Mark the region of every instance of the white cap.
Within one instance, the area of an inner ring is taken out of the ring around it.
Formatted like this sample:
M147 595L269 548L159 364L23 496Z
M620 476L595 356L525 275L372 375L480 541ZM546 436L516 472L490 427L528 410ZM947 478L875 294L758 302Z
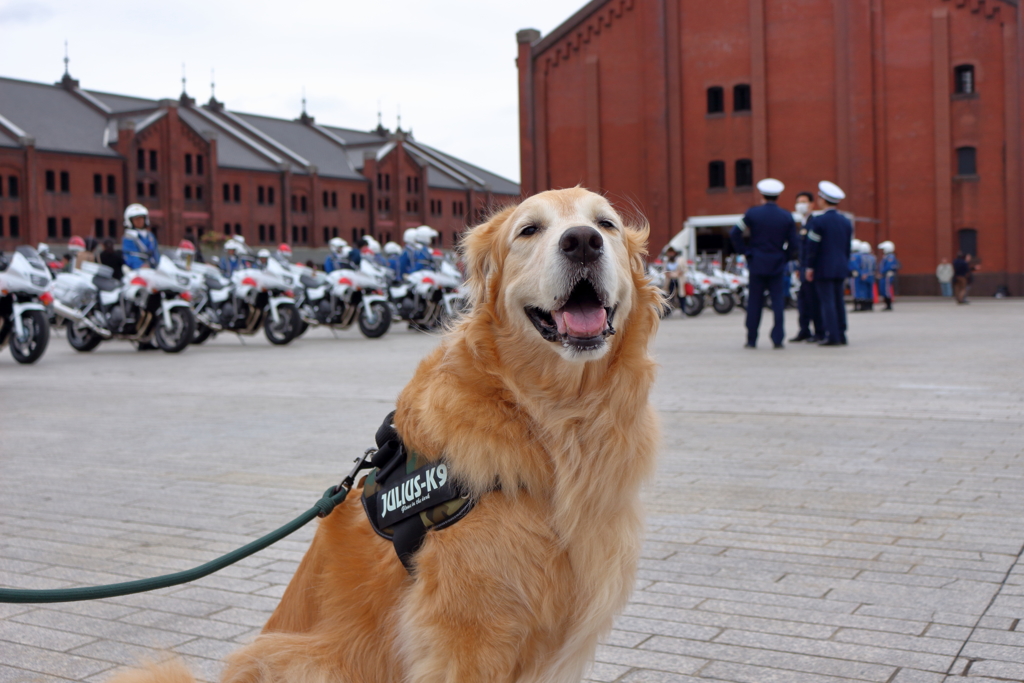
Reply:
M866 241L862 241L860 245L860 253L871 254L873 251L872 247L870 243Z
M384 246L383 249L385 253L393 255L402 254L402 247L398 244L392 241L388 241Z
M883 253L889 254L895 252L895 246L893 242L888 240L884 241L878 245L878 248L883 251Z
M270 253L268 249L263 248L258 251L257 256L257 257L261 259L265 258L269 258L271 254Z
M830 203L837 204L847 197L845 193L837 184L824 180L818 183L818 193L820 197Z
M422 225L416 228L417 241L422 244L429 245L432 239L438 237L439 233L434 229L426 225Z
M758 192L767 197L778 197L784 191L785 187L781 181L773 178L766 178L759 181L756 186Z
M230 239L225 242L224 247L225 251L232 250L238 251L241 245L234 239Z

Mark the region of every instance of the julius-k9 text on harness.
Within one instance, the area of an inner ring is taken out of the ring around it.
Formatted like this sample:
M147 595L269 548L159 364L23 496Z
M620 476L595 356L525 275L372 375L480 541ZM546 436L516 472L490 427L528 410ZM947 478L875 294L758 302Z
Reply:
M463 518L473 508L473 500L459 488L443 459L431 461L418 453L407 450L393 423L393 410L378 430L376 436L377 450L370 459L373 469L363 483L362 504L371 526L378 535L392 542L398 557L408 571L412 571L414 555L421 545L428 529L441 530Z

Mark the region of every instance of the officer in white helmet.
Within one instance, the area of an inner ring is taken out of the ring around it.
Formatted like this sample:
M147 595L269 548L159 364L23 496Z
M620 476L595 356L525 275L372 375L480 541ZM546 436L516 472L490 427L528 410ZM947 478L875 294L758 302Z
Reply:
M846 314L843 296L844 282L850 272L849 267L853 229L849 219L837 211L837 206L845 197L843 190L830 181L821 181L818 186L817 204L822 213L813 217L808 225L808 265L805 278L817 288L826 338L820 345L829 346L838 346L847 344L846 329Z
M385 262L384 265L391 270L391 277L396 280L400 278L400 257L403 251L402 246L392 241L383 244L382 253Z
M350 248L347 242L343 238L335 237L329 240L328 244L329 250L329 254L324 263L324 271L328 273L341 269L352 269L358 266L358 251Z
M858 254L851 258L856 264L856 270L853 274L854 311L872 311L873 307L876 261L870 243L860 240L858 244Z
M434 267L432 254L429 248L422 243L425 238L429 240L426 232L421 229L426 228L436 236L437 232L427 226L421 226L417 228L411 228L406 230L403 235L404 248L399 260L399 268L398 277L421 270L428 270Z
M257 253L257 267L262 270L266 270L268 266L271 255L270 251L265 248L261 248Z
M157 241L150 229L149 213L146 207L137 203L128 206L124 212L124 225L126 229L122 241L122 251L125 264L133 271L143 267L155 267L159 264L160 254Z
M229 239L224 243L225 256L220 260L221 270L229 279L236 270L245 267L240 257L240 252L244 251L242 246L236 239Z
M798 245L795 224L791 213L778 206L777 201L784 189L783 182L773 178L767 178L757 182L757 188L763 198L761 205L750 208L729 234L735 252L745 255L749 271L749 289L746 322L747 333L746 348L755 349L763 306L765 291L769 292L774 318L774 325L770 335L775 349L784 349L784 312L787 289L787 268L791 252L794 256Z
M884 298L886 305L885 310L891 311L897 271L901 268L901 264L895 254L895 246L893 242L887 240L878 245L883 254L881 261L878 268L879 274L878 287L880 296Z

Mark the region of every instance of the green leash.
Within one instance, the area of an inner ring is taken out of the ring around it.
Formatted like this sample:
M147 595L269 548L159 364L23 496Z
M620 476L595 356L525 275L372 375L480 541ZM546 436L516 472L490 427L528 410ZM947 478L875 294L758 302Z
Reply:
M326 517L338 505L344 501L352 486L356 474L363 466L374 449L370 449L362 458L357 458L355 468L339 485L329 488L313 507L282 527L238 549L195 568L161 576L107 585L60 589L36 590L0 589L0 603L52 603L82 601L116 597L160 589L194 581L227 567L281 540L304 526L314 519Z

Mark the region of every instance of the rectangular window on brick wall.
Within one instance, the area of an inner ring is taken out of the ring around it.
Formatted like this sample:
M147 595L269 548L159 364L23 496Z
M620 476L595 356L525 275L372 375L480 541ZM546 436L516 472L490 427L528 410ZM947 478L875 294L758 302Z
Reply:
M751 90L749 85L745 84L734 85L733 92L734 105L733 110L736 112L747 111L751 111Z
M337 192L332 191L331 194L331 208L337 208Z
M302 243L304 244L308 242L308 233L307 226L302 226L301 233L302 239Z
M266 241L266 224L259 224L258 229L259 236L259 240L261 243Z
M725 162L717 160L710 162L708 168L709 177L708 186L710 189L723 188L726 186L725 171Z
M185 175L192 175L193 169L193 163L192 165L193 158L191 154L187 153L184 155L185 167Z
M265 204L265 190L264 186L258 186L257 191L257 202L260 206Z
M4 218L1 214L0 217L0 238L4 238Z
M50 192L54 192L56 189L56 175L54 171L50 170L46 170L44 175L45 179L45 187L46 191Z
M139 149L137 152L137 169L145 171L145 158L146 160L145 150Z
M740 159L735 162L735 183L736 187L749 187L753 185L753 172L752 161L749 159Z
M232 232L232 228L230 223L225 223L224 226L224 233L229 237L231 236Z
M94 224L94 233L95 237L100 238L104 237L104 224L102 218L96 218Z
M107 225L108 233L108 237L113 238L117 237L117 221L114 219L109 219Z
M977 175L976 148L972 147L961 147L956 149L957 161L957 176L973 176Z
M57 221L56 217L47 217L47 238L57 238Z
M724 92L722 87L718 86L714 86L707 89L707 114L716 114L724 112Z
M324 226L323 229L323 241L325 244L329 241L330 237L330 230L328 226Z
M185 185L183 189L184 199L188 200L192 200L192 185Z
M270 224L268 227L268 236L270 242L276 242L276 228L274 224Z
M267 187L267 203L270 205L274 205L275 201L275 189L272 187Z
M231 192L229 184L225 183L223 186L223 202L230 202L231 198Z
M11 198L19 198L19 178L15 176L9 176L8 181L8 196Z
M235 203L241 203L241 190L239 184L235 184L233 187L233 198Z
M302 214L307 212L307 199L304 195L300 197L300 204Z
M196 154L196 174L200 176L204 175L204 157L200 154Z
M149 183L149 197L154 198L158 196L158 187L156 183Z
M366 206L366 195L364 194L360 194L359 197L359 209L361 210L365 210Z
M94 194L99 195L103 194L103 178L101 174L94 174L93 178L94 190Z
M150 171L158 171L158 159L156 150L149 150L149 163Z
M116 195L116 179L114 175L107 175L106 180L107 194L112 195Z
M241 224L236 223L235 226L235 230L234 230L236 235L242 235L242 228Z
M203 186L197 185L195 188L195 199L200 202L203 198Z
M68 171L60 171L60 189L61 193L70 193L70 177Z
M15 215L9 217L9 235L12 239L20 236L20 217Z
M61 236L64 238L70 238L72 235L71 222L70 218L65 217L61 219Z
M141 200L145 195L145 184L142 182L138 182L136 187L137 197Z
M292 234L292 243L298 243L298 238L299 234L297 225L293 225L291 230Z
M324 209L325 208L329 208L329 192L325 190L322 194L322 199Z

